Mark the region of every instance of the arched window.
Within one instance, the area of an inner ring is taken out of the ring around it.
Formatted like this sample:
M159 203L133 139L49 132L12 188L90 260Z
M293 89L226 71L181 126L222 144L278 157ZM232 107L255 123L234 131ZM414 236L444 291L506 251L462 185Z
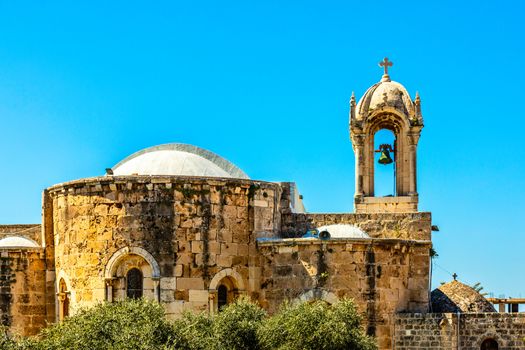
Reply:
M218 288L218 307L219 311L220 311L222 307L228 304L228 288L224 285L220 285Z
M137 299L143 297L143 276L141 271L137 268L133 268L128 271L126 275L127 287L126 294L128 298Z
M490 338L485 340L484 340L481 345L480 350L498 350L498 344L495 339Z

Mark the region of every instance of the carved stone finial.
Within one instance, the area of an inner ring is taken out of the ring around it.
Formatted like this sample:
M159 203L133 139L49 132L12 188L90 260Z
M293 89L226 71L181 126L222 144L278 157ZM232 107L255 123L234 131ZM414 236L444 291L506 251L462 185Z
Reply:
M350 125L355 119L356 101L354 92L353 91L350 100Z
M355 93L352 90L352 94L350 100L350 105L353 107L357 106L356 105Z
M382 77L381 81L391 81L389 76L388 73L388 67L392 67L393 66L393 62L389 61L390 60L386 57L382 60L384 61L379 62L379 66L384 68L384 74Z
M418 121L419 124L422 124L421 107L421 101L420 97L419 92L416 92L415 101L414 99L415 109L415 117Z

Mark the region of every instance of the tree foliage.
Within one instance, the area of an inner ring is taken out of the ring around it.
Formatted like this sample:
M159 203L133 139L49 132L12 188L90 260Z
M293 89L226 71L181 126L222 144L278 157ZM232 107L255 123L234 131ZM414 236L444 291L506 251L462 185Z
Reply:
M333 350L344 349L368 350L377 349L374 340L365 335L360 325L361 319L352 301L345 299L331 306L323 301L315 301L310 303L290 304L284 304L278 313L264 322L258 333L262 349L297 350L308 350L329 349Z
M203 313L199 314L195 314L191 312L186 312L181 319L174 321L174 327L183 341L179 343L177 349L192 350L254 350L258 348L257 330L266 316L266 312L257 305L249 300L249 298L241 297L231 304L223 308L217 315L209 316Z
M247 298L238 298L236 302L223 308L219 314L215 318L213 322L213 332L219 344L221 349L240 350L255 350L259 348L258 344L257 331L263 322L266 316L266 312Z
M41 339L34 349L51 350L94 350L98 349L117 350L141 350L166 349L180 341L172 325L164 316L164 310L159 304L151 301L127 299L113 303L102 303L91 308L82 310L74 316L67 318L62 322L44 329L41 334Z
M113 303L103 303L89 309L85 309L61 322L44 329L37 338L13 338L9 336L6 329L0 329L0 349L13 350L114 350L118 349L127 350L260 350L278 349L282 350L335 349L356 349L369 350L376 349L374 341L364 334L360 325L361 320L351 300L343 300L331 306L321 301L298 304L285 304L276 315L268 317L265 311L247 298L239 298L233 303L225 307L216 315L187 312L180 318L172 322L166 319L162 306L155 302L143 300L126 300Z
M471 285L471 289L472 288L481 295L485 297L486 295L487 297L488 293L483 291L484 289L480 282L476 282L475 284Z

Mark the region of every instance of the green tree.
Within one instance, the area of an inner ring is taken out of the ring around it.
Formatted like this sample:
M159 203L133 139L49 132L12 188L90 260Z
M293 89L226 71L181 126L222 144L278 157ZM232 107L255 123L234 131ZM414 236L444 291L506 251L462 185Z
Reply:
M153 301L129 299L112 303L101 303L92 308L83 310L59 323L44 329L37 338L19 338L10 336L5 327L0 329L0 349L15 350L142 350L266 350L353 349L371 350L376 349L374 341L365 335L360 325L361 320L352 301L343 300L331 306L321 301L298 304L285 304L276 315L268 318L265 311L247 298L240 298L213 316L203 313L185 312L181 318L172 322L166 319L162 306Z
M220 349L229 350L255 350L259 348L259 344L257 336L257 330L261 325L266 316L266 312L256 304L252 302L246 297L241 297L231 304L223 308L213 320L213 332Z
M174 349L187 350L204 350L213 349L217 347L212 328L213 326L213 320L206 313L197 313L186 311L181 318L174 321L174 326L175 332L180 336L178 343L171 347Z
M41 333L41 340L33 346L34 349L51 350L97 350L101 349L112 350L151 350L166 349L176 346L183 341L170 322L166 320L162 306L155 302L143 300L126 299L112 303L101 303L91 308L82 310L74 316L66 318L63 322L56 324L44 329Z
M317 350L322 349L339 350L372 350L377 348L373 339L365 335L361 326L361 319L352 300L344 299L332 305L322 301L317 301L309 303L292 304L288 303L283 305L278 313L264 321L258 332L261 348L266 350Z
M16 340L11 337L8 332L8 327L1 325L0 326L0 349L11 350L17 349L17 344Z
M483 292L484 288L481 284L480 282L477 282L470 287L472 288L481 295L485 297L489 294L487 292Z
M259 348L257 336L257 330L266 316L266 312L246 297L240 297L233 303L226 306L216 316L209 316L203 313L197 314L190 312L186 312L181 319L176 320L174 324L177 334L183 339L179 343L177 349L194 350L254 350Z

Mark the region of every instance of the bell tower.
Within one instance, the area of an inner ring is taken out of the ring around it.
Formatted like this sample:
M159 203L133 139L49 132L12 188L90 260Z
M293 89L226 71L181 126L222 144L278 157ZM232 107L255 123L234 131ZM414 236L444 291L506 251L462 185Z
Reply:
M421 113L419 93L413 101L404 86L391 80L387 70L394 64L385 58L378 64L385 70L381 80L368 89L357 104L353 92L350 102L350 137L355 155L355 186L354 207L356 213L393 212L418 212L417 175L417 146L423 125L423 119ZM394 173L394 192L391 196L375 197L374 178L376 167L393 163ZM374 142L374 137L378 131L387 129L395 136L392 144L383 144L376 148ZM379 162L375 162L375 153L380 153Z

